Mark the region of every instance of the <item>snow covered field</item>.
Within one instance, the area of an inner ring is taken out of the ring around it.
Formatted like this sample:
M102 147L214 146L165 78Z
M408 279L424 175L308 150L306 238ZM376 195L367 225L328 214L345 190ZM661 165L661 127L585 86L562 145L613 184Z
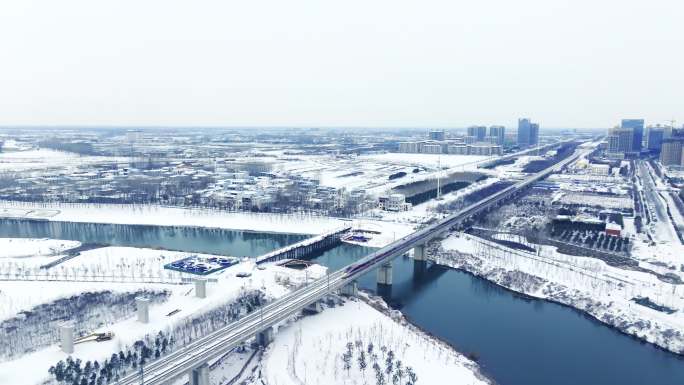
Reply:
M655 344L673 352L684 353L684 287L663 282L652 274L612 267L597 259L571 256L559 253L552 247L542 246L538 254L522 252L466 235L461 234L451 236L442 242L443 251L432 257L438 263L462 269L510 289L535 297L555 301L588 313L597 319L626 333ZM647 298L656 305L671 308L672 314L633 302L636 297Z
M272 265L263 270L257 269L253 261L247 261L210 276L217 282L208 282L206 299L195 298L192 285L179 285L98 283L48 282L0 282L0 308L5 316L10 316L21 310L43 303L89 291L94 292L106 290L130 292L142 289L168 290L171 294L167 301L150 307L150 322L142 325L133 317L114 324L104 326L90 332L113 332L115 336L111 341L95 342L77 345L73 357L83 361L92 360L102 361L106 358L147 335L154 335L161 331L168 330L189 317L195 317L235 300L248 291L259 290L271 299L282 296L294 287L304 284L305 279L315 279L325 274L325 269L313 268L306 272ZM0 362L0 383L18 385L28 384L35 385L48 377L48 368L68 355L61 352L56 344L9 361ZM249 272L252 276L245 278L235 277L237 272ZM100 261L107 261L107 255L100 255Z
M78 247L82 244L77 241L46 239L22 238L0 238L0 258L16 258L38 256L52 256L60 254L67 250Z
M327 309L320 314L304 317L296 322L280 328L274 341L265 353L262 365L262 377L267 385L334 384L376 384L376 372L373 368L374 362L379 365L387 384L393 384L392 376L401 374L401 384L409 380L409 368L417 377L417 384L435 384L444 383L470 385L489 383L479 373L477 365L446 345L424 334L401 319L393 319L361 300L349 300L344 305ZM344 355L348 351L347 343L352 343L352 355L349 359L350 366L345 370ZM387 361L391 350L393 358L392 371L387 375Z
M84 204L51 204L12 202L0 202L0 216L5 209L8 217L23 218L39 218L38 211L46 212L44 219L55 221L94 223L129 224L169 226L189 226L270 232L310 234L315 234L341 227L346 221L330 217L242 212L225 212L207 209L194 209L147 205Z
M477 164L483 161L495 159L496 157L469 155L435 154L423 154L401 153L384 153L386 154L364 155L359 158L366 160L373 160L379 162L390 164L399 164L413 166L418 166L416 165L435 167L439 165L450 168L457 167L466 170L476 170Z
M412 206L410 210L398 212L385 211L378 209L372 211L372 215L377 216L387 223L402 223L414 225L424 223L434 218L441 218L447 215L437 213L435 210L437 206L455 201L469 194L491 185L499 181L499 179L493 177L479 181L459 190L446 194L442 195L441 200L432 199L418 205Z
M328 309L317 315L304 317L281 327L277 333L275 341L267 351L262 364L262 375L267 384L300 384L287 373L292 369L298 373L309 370L306 383L331 384L361 384L361 377L372 378L372 356L368 355L368 370L362 373L358 370L345 373L340 356L346 348L346 339L363 340L366 345L372 342L377 348L378 361L386 370L386 355L391 349L395 356L394 373L401 373L407 381L409 365L417 376L419 383L432 384L446 375L464 384L481 384L486 382L478 373L476 365L444 344L425 335L402 320L395 320L361 301L348 301L346 305ZM150 324L140 324L134 317L93 329L88 332L114 332L114 338L109 341L78 344L72 357L87 361L97 360L101 362L112 354L125 349L141 338L174 328L174 326L236 300L244 293L254 290L264 292L267 298L276 298L303 284L306 278L313 279L323 276L327 269L314 265L305 272L269 264L263 269L257 269L253 261L249 260L208 277L216 280L208 284L206 299L195 298L192 285L178 285L78 282L0 282L0 320L13 316L23 310L29 310L35 306L86 292L100 292L104 290L127 293L143 289L170 291L168 301L150 306ZM171 258L181 257L187 253L120 247L107 247L83 252L80 256L63 263L65 268L88 269L92 271L110 272L114 269L152 270L161 266ZM0 363L0 384L34 385L48 378L48 368L66 356L56 344ZM227 372L235 373L246 361L247 355L234 353L219 364L219 370L211 375L225 378ZM248 272L252 276L245 278L235 277L238 272ZM398 372L397 360L402 360L403 371ZM332 382L333 372L337 372L336 382Z
M81 156L74 153L58 151L47 149L39 149L26 151L6 152L0 153L0 172L12 172L36 170L44 171L56 168L76 168L84 165L116 160L116 158L103 157L99 156Z
M428 178L435 177L438 165L445 169L442 173L461 171L477 171L477 163L493 158L478 156L422 154L386 153L380 154L354 156L306 155L280 156L282 161L277 165L276 169L290 174L303 176L319 181L321 185L338 188L365 190L367 194L376 195L384 194L395 185L408 183ZM402 172L407 175L390 181L390 176ZM417 168L420 172L414 173Z

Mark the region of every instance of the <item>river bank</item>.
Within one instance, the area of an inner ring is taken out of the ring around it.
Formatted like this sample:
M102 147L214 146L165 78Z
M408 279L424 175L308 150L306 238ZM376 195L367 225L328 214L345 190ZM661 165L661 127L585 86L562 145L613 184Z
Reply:
M509 290L534 298L548 300L577 310L600 322L628 335L653 344L670 352L680 355L684 355L684 325L682 288L658 281L656 277L646 273L620 270L606 265L602 262L588 258L565 256L559 253L539 255L510 250L500 245L489 247L473 237L463 235L456 237L452 236L442 242L442 250L432 257L436 263L461 270L494 283Z
M262 374L252 379L254 384L262 380L267 384L292 384L311 383L340 384L374 382L379 374L373 367L377 364L387 383L391 383L394 376L408 378L409 370L417 377L417 384L431 384L443 382L446 377L452 383L487 385L494 383L482 374L477 364L452 348L449 344L425 332L408 321L399 311L393 310L379 297L361 291L358 298L347 298L340 304L325 308L322 313L301 317L279 328L274 341L265 351L258 372Z

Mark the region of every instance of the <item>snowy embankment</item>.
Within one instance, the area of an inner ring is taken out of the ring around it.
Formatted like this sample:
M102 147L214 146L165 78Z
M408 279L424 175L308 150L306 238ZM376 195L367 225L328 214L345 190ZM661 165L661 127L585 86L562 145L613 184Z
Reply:
M102 363L114 353L130 348L137 341L161 332L172 333L180 327L183 334L175 336L180 345L182 336L197 336L214 326L231 321L225 317L226 308L247 293L257 291L263 293L267 299L278 298L303 283L306 277L313 279L324 274L318 268L305 272L269 264L266 269L257 269L253 261L249 260L207 277L215 280L207 284L207 299L195 298L193 285L177 285L86 282L36 282L32 281L0 282L0 307L4 317L16 315L18 311L53 302L60 299L90 293L109 291L120 293L129 293L141 290L166 290L169 294L166 302L150 305L150 322L146 324L139 323L134 316L113 323L102 325L93 324L86 327L86 332L113 332L115 337L109 341L78 344L72 357L83 362L97 360ZM48 376L48 369L59 361L67 358L54 341L51 346L33 351L0 363L0 384L33 385L43 382ZM131 248L106 248L106 250L93 251L92 259L84 264L96 269L106 269L123 264L133 266L146 259L150 259L147 264L138 268L152 267L163 262L150 254L161 252L154 250L143 250ZM84 262L88 256L81 255L68 263ZM235 277L238 272L248 272L251 276L244 278ZM199 317L209 318L200 322L192 322ZM83 330L84 325L77 325L77 330Z
M285 233L315 234L341 227L349 222L336 218L296 214L280 214L237 212L228 212L217 210L170 207L154 205L79 204L48 203L0 202L0 216L8 217L70 222L166 226L184 226Z
M559 253L552 247L542 247L537 254L512 249L463 234L451 236L442 242L442 250L432 257L437 263L463 270L486 279L514 291L533 297L550 300L583 311L600 321L625 333L652 343L665 349L680 354L684 354L684 287L663 282L652 274L621 269L606 265L603 261L591 258L570 256ZM651 306L634 303L635 298L647 299ZM668 311L658 311L656 307L662 307Z
M401 375L404 383L409 379L408 366L420 383L429 384L444 378L458 379L460 384L477 384L488 383L479 373L476 365L441 342L424 334L395 314L392 319L379 303L373 304L379 311L364 302L350 299L345 305L325 309L321 314L295 318L282 324L261 363L251 350L233 352L212 364L212 384L232 378L249 362L245 375L254 377L251 368L261 365L264 380L270 385L291 383L287 368L307 371L307 383L332 384L333 371L338 371L338 383L349 383L350 378L374 380L373 360L377 361L389 384L393 375ZM233 314L233 304L249 293L260 292L268 299L278 298L291 290L304 284L305 279L314 279L325 275L325 268L313 266L305 272L270 264L257 268L252 260L246 260L219 273L210 275L205 299L195 298L192 285L178 285L84 282L0 282L0 308L11 317L19 311L52 304L61 299L108 291L125 294L145 290L168 293L167 300L150 305L150 322L142 325L133 315L134 307L127 305L113 310L125 315L124 319L99 325L97 319L91 319L87 325L79 324L76 329L82 333L111 332L114 337L111 341L79 343L71 357L83 363L96 360L101 364L114 353L132 351L140 339L149 343L163 331L163 339L174 337L176 346L182 346L187 338L194 339L232 320L225 317ZM167 253L179 258L183 253L120 247L108 247L89 251L65 263L65 269L84 268L97 272L121 269L133 272L153 271L169 260ZM54 341L32 351L0 361L0 384L28 385L43 383L48 377L48 368L67 358ZM366 352L370 343L376 346L376 359L368 353L365 373L359 369L360 348L354 347L353 368L344 371L342 356L347 349L347 339L353 342L362 341ZM393 357L392 371L387 375L387 359L391 349ZM115 372L136 370L117 362ZM252 275L242 279L235 275L241 271ZM21 341L30 341L33 336L21 335ZM82 309L93 309L101 304L95 303Z
M387 315L387 309L380 303L369 304L362 300L348 300L342 305L325 309L322 313L304 317L279 329L274 341L267 349L262 360L261 377L253 384L261 384L261 379L266 385L335 384L375 384L380 372L386 384L400 383L435 384L447 382L451 384L488 384L488 380L481 375L477 365L447 345L427 335L405 321L398 312L393 312L393 318ZM412 373L418 381L411 381ZM385 308L380 311L373 307Z
M54 256L82 245L77 241L47 239L25 238L0 238L0 258L17 258L39 256Z

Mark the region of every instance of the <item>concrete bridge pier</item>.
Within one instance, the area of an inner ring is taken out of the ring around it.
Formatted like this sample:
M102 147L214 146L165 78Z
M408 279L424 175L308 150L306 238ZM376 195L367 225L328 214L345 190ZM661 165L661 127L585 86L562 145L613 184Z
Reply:
M385 263L381 264L377 271L377 283L380 285L392 285L392 265L390 261Z
M317 314L322 312L323 310L322 302L320 301L316 301L306 306L303 310L305 313L312 314Z
M342 294L347 296L354 297L358 296L358 284L356 280L354 280L345 286L341 288L341 292Z
M198 298L206 298L206 286L207 280L202 278L198 278L200 279L195 279L194 284L195 282L195 296Z
M424 276L427 270L427 261L425 260L414 260L413 272L413 276L414 280L418 280Z
M60 345L61 349L64 353L71 354L74 352L74 327L73 323L69 322L65 322L59 326L60 334Z
M143 323L149 323L149 307L150 299L145 297L137 297L135 298L137 310L137 318L138 322Z
M414 261L424 261L428 258L427 257L426 245L424 244L420 245L415 245L414 250L413 257L414 255Z
M259 346L264 347L265 347L273 341L274 337L274 332L272 327L269 327L264 330L256 334L256 342Z
M189 385L209 385L209 365L205 363L191 370L189 374Z

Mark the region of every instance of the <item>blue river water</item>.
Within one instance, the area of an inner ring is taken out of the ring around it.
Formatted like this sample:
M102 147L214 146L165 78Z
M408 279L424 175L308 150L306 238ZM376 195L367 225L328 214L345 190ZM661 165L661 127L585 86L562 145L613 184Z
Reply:
M417 264L406 256L394 260L394 284L390 287L377 287L373 271L360 278L360 286L384 296L392 306L399 309L413 322L424 330L448 342L461 352L477 356L485 374L501 385L600 385L609 384L632 385L684 385L684 358L659 349L620 333L567 307L544 301L525 298L482 279L463 272L432 264ZM258 255L305 238L305 236L171 227L48 223L1 220L0 237L46 237L77 240L84 242L160 248L231 255ZM311 257L317 262L333 269L338 269L370 253L370 248L344 244Z

